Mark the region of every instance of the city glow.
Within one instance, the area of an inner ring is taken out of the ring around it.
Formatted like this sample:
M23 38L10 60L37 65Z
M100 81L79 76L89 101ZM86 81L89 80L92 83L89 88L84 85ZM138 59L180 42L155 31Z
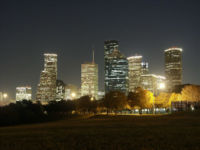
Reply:
M76 93L73 92L71 95L72 98L75 98L76 97Z
M159 89L165 89L165 83L160 83L159 85Z
M5 94L4 92L3 97L5 100L8 96L8 94L6 93Z

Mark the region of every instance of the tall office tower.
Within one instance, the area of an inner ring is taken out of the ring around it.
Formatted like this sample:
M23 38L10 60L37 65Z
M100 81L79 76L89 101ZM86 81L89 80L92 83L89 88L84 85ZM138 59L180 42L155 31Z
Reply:
M128 60L128 64L129 72L128 70L129 82L129 90L130 92L134 92L137 87L140 87L140 78L142 74L142 56L132 56L127 58Z
M165 55L165 69L166 83L168 91L171 92L176 85L180 85L182 82L182 50L181 48L173 47L168 49L167 49L164 51Z
M56 101L64 100L65 96L65 83L61 80L57 80L56 83Z
M165 77L159 75L151 74L144 74L142 75L141 76L141 83L140 83L142 88L146 90L151 91L154 95L158 95L160 91L164 90L165 86Z
M36 98L37 100L43 102L41 103L46 103L52 100L55 100L56 96L56 89L57 71L57 54L50 54L46 53L48 54L44 54L44 69L41 73L40 77L40 81L38 85Z
M104 73L105 77L104 81L105 89L106 94L109 90L108 85L109 81L110 67L110 59L109 61L108 57L114 50L116 47L118 50L119 45L119 41L115 40L108 40L104 42Z
M16 101L29 100L33 99L32 98L32 88L27 86L23 86L25 87L16 87Z
M104 56L105 60L105 93L108 93L109 91L113 91L115 90L127 93L128 67L128 63L126 57L120 53L120 52L118 49L118 42L116 41L106 41L105 44L105 52Z
M81 64L81 96L88 95L97 100L98 98L98 66L99 65L95 64L94 59L94 54L93 57L93 62L89 63Z
M142 62L142 74L148 74L149 73L148 62Z

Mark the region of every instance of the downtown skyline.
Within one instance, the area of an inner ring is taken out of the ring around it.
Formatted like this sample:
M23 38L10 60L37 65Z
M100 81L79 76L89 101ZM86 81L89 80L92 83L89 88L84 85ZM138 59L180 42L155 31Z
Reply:
M90 3L84 4L80 3L74 11L75 4L70 3L67 10L63 8L67 2L62 2L55 6L55 15L50 11L54 9L53 2L48 2L46 7L44 1L37 5L37 1L30 10L28 9L33 4L25 3L21 6L17 3L17 5L5 3L0 7L5 6L2 10L1 17L9 18L2 23L0 39L2 44L0 46L1 53L0 66L3 70L0 77L0 91L6 91L13 99L15 96L15 87L20 86L29 85L33 87L33 93L35 93L37 85L39 81L40 72L43 66L43 53L58 53L58 79L62 80L66 83L71 83L80 86L80 79L81 69L80 64L92 60L92 47L95 47L95 60L99 67L99 89L102 90L104 86L104 46L103 42L106 40L115 39L120 41L119 49L126 57L138 54L143 56L144 60L148 62L150 73L154 73L164 75L164 49L175 46L183 48L183 83L187 83L200 84L199 78L200 74L198 67L199 62L198 57L199 53L198 48L199 40L198 36L200 32L199 25L198 1L186 2L177 1L171 2L162 2L158 1L150 2L142 1L140 2L129 2L125 3L121 6L119 2L116 2L111 12L108 7L112 5L111 1L105 4L101 3ZM106 8L102 11L98 8ZM26 7L20 11L21 7ZM29 14L34 11L33 15ZM67 13L71 15L71 19ZM78 12L74 13L77 9ZM45 11L42 11L43 7Z

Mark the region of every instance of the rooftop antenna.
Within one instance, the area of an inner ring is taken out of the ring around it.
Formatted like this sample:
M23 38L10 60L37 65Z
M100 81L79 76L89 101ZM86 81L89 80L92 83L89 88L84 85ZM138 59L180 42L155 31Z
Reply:
M94 52L94 48L93 50L93 61L91 62L95 63Z
M94 50L94 45L92 48L92 63L95 63Z

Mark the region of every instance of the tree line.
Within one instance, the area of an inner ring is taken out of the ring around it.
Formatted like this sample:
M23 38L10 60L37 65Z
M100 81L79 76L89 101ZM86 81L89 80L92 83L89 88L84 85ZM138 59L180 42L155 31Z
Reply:
M43 105L39 102L34 103L31 101L26 100L18 101L15 103L11 103L8 105L0 107L0 126L15 125L19 124L34 123L43 122L61 119L69 118L75 115L81 115L101 113L103 112L110 113L124 110L137 105L143 107L150 106L150 104L143 105L144 102L148 102L151 95L146 90L141 89L136 93L131 93L127 96L123 93L119 91L112 91L108 93L100 100L92 100L90 96L83 96L76 100L72 100L50 101L47 105Z
M122 92L118 91L112 91L106 94L102 99L98 100L94 100L89 96L83 96L76 100L72 100L50 101L47 105L43 105L39 102L34 103L31 101L24 100L4 106L0 107L0 126L5 126L10 125L32 123L43 122L61 119L69 118L76 115L81 115L103 113L109 114L110 113L119 113L125 110L131 110L136 109L140 110L146 108L152 109L153 106L160 107L166 107L164 108L170 107L172 101L184 100L195 101L200 101L200 88L196 86L187 86L183 88L182 93L160 93L158 96L154 97L153 93L147 90L141 88L137 88L134 92L129 92L127 96Z

